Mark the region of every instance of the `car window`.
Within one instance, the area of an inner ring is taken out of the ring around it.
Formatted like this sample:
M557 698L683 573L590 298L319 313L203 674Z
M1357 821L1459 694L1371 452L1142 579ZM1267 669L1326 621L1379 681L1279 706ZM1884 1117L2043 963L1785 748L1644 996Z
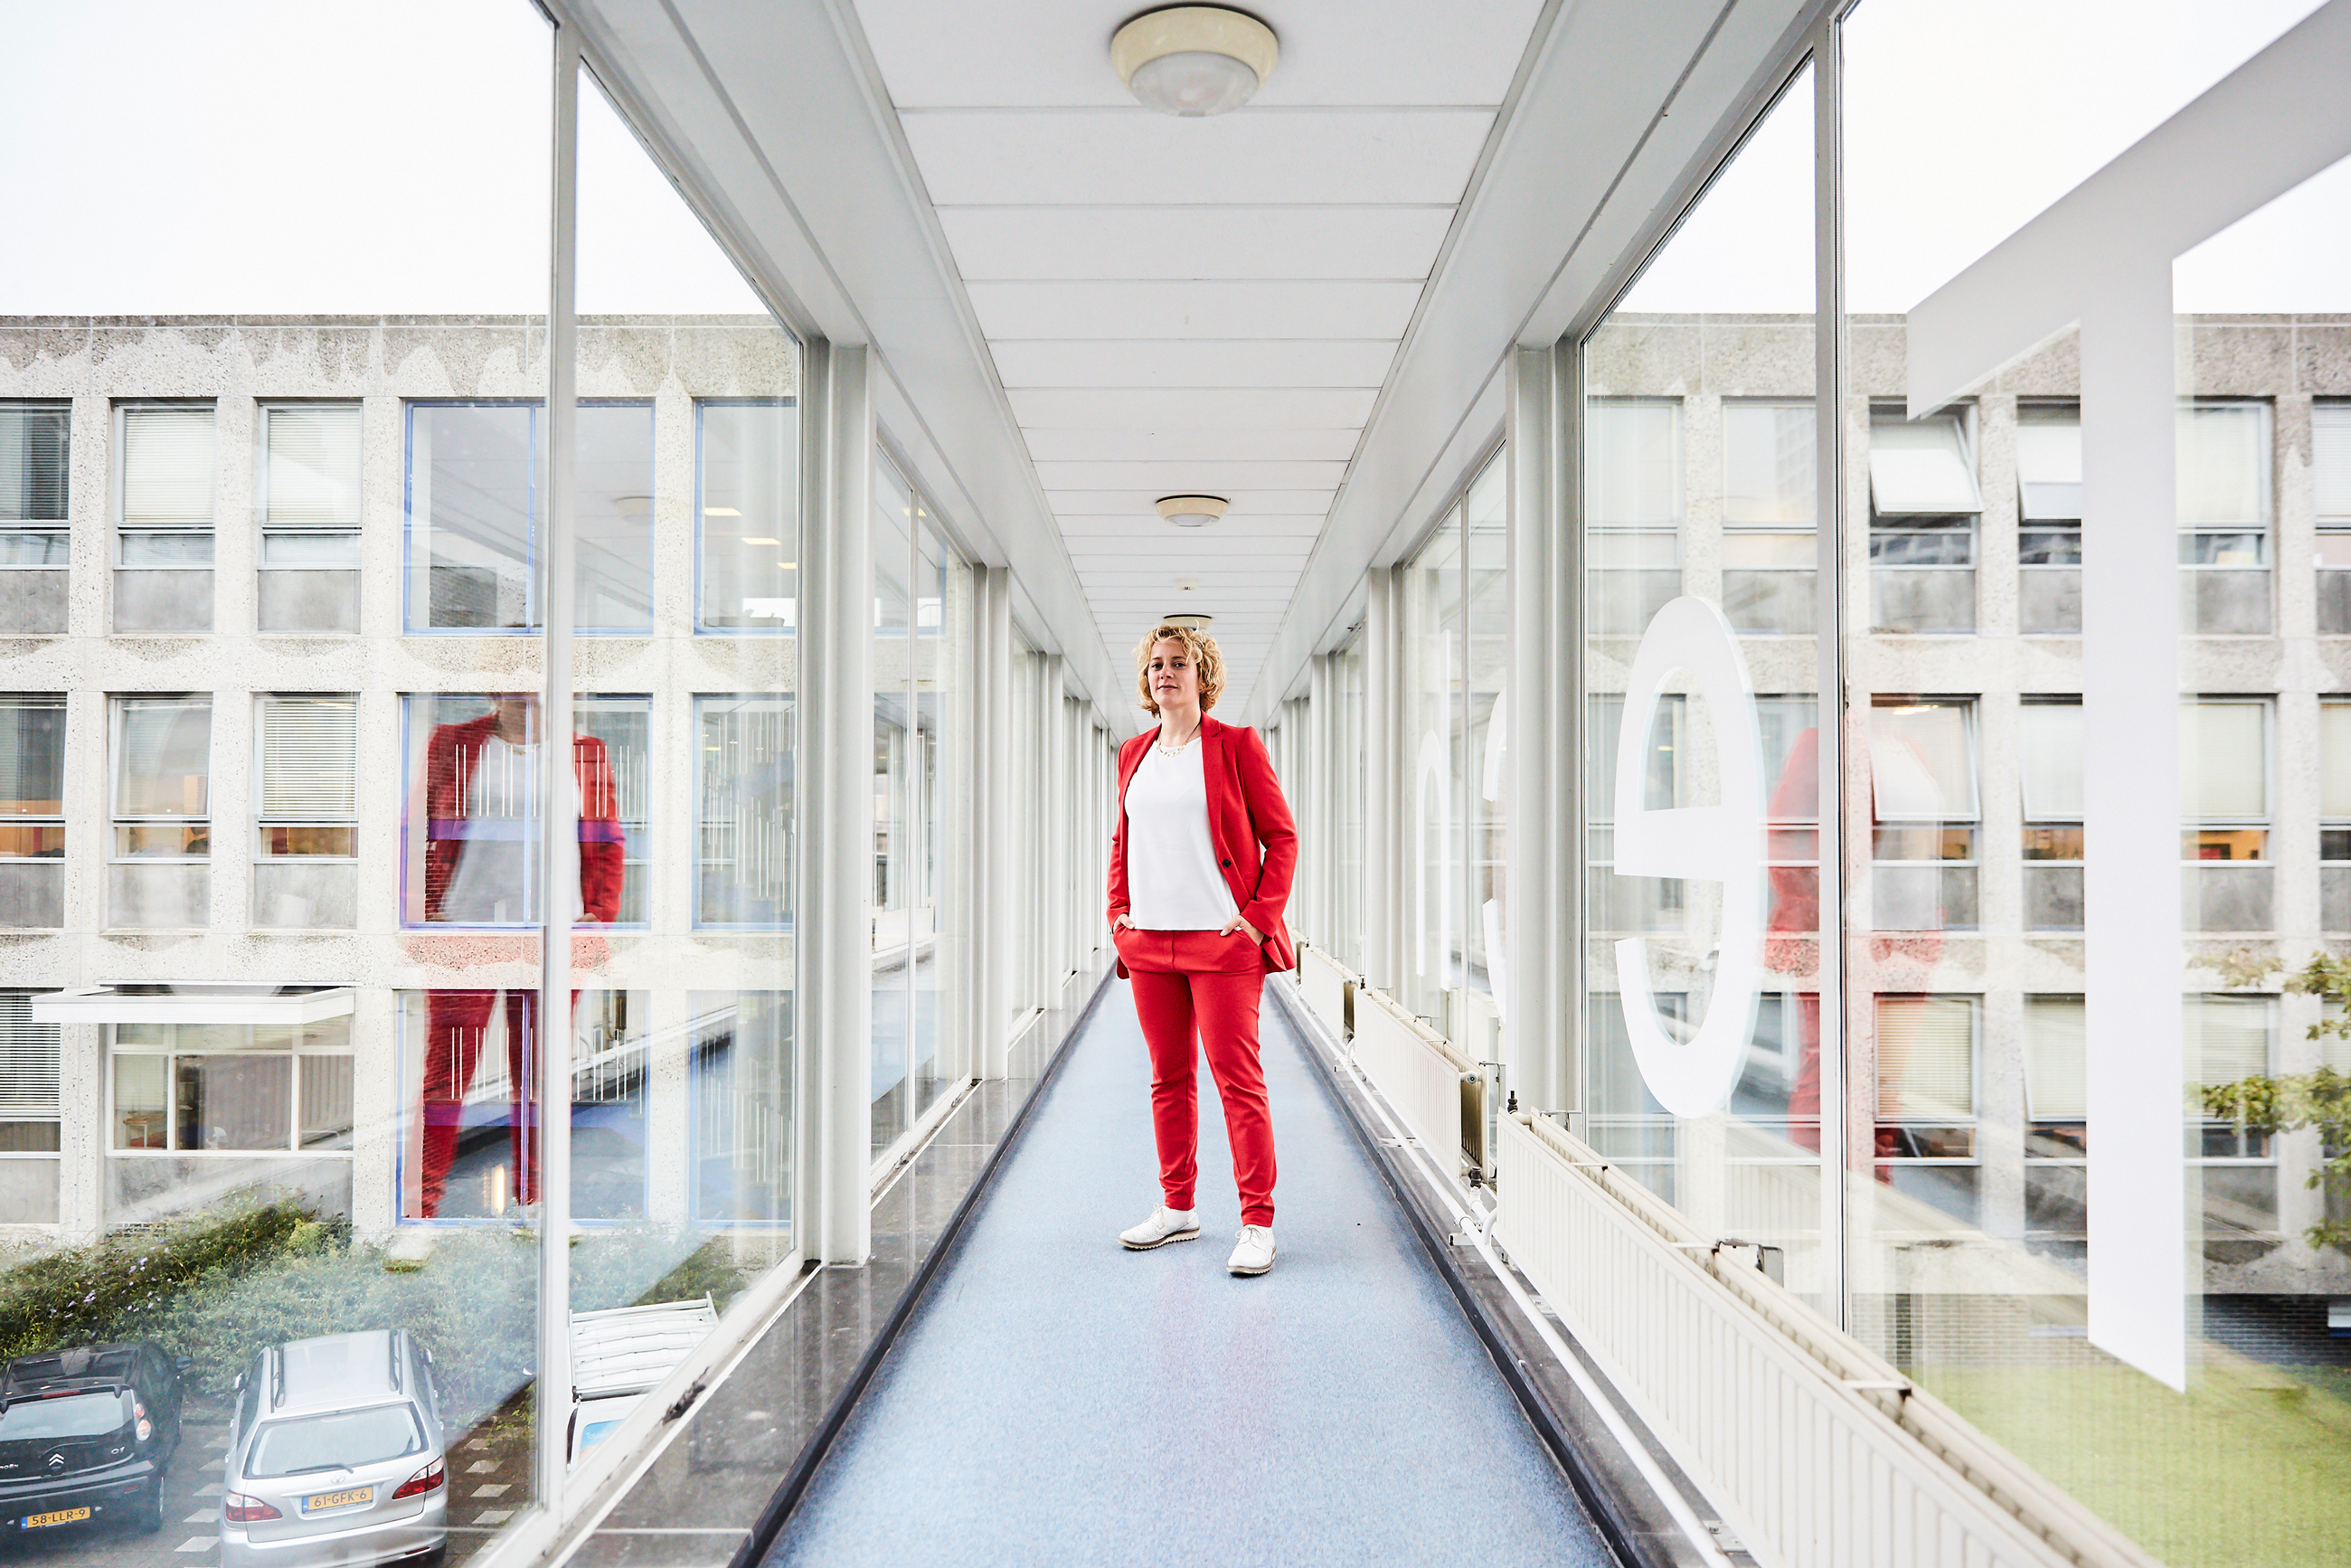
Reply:
M273 1421L260 1428L245 1468L246 1477L264 1479L340 1469L354 1469L421 1452L425 1445L413 1406L402 1403Z
M235 1434L238 1440L251 1433L257 1413L259 1391L260 1364L257 1361L246 1375L245 1384L237 1407Z
M99 1391L63 1396L22 1399L10 1403L0 1414L0 1443L101 1436L115 1431L132 1419L131 1395L118 1391Z

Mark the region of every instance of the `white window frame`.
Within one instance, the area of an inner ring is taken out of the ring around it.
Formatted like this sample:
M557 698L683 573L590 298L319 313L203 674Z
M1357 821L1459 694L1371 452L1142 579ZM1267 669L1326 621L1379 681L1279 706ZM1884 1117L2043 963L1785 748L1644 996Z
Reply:
M255 826L254 860L257 862L308 864L340 863L357 860L356 831L358 824L360 697L352 693L256 693L254 698L252 793L252 813ZM350 706L352 716L350 763L352 805L340 814L314 812L298 815L267 811L268 759L265 749L269 735L269 710L279 704L343 702ZM353 852L349 857L319 854L273 855L266 852L269 828L305 826L350 827L354 834Z
M2273 564L2276 515L2273 469L2276 458L2275 406L2266 398L2199 397L2182 400L2179 419L2185 428L2199 411L2250 410L2257 416L2260 454L2256 465L2256 517L2236 522L2179 522L2181 568L2199 571L2267 571ZM2255 561L2227 563L2195 561L2194 541L2205 538L2225 538L2252 534L2257 540ZM2179 442L2181 465L2185 468L2193 444L2185 439Z
M277 400L260 403L256 421L255 510L257 527L256 566L259 570L358 570L365 510L364 484L366 423L363 402L354 400ZM278 416L288 412L319 412L347 410L358 428L352 517L349 524L277 523L271 521L271 487L276 475L270 428ZM348 540L348 561L272 561L271 540L280 538Z
M68 695L63 693L0 692L0 708L50 707L63 716L68 712ZM68 785L62 756L59 764L59 788L58 810L54 814L12 813L5 820L13 825L55 826L62 830L65 823L65 792ZM64 856L39 857L12 855L0 851L0 862L64 864Z
M2183 837L2207 831L2259 831L2264 853L2256 860L2208 862L2183 853L2183 861L2189 864L2255 865L2275 863L2273 841L2275 834L2277 775L2278 719L2275 698L2265 695L2223 694L2195 694L2183 697L2183 703L2199 709L2210 706L2252 707L2261 712L2262 730L2261 756L2263 809L2258 817L2241 814L2189 817L2183 823Z
M217 809L212 795L217 748L217 705L210 693L116 693L109 697L108 800L110 833L108 858L110 862L131 864L209 864L215 856L210 850L204 855L126 855L120 852L120 829L127 825L152 822L191 824L201 821L206 825L208 840L216 841ZM127 813L122 808L123 727L128 704L148 702L204 703L215 724L208 732L205 777L206 811L201 816Z
M105 1126L100 1150L106 1157L128 1159L180 1158L245 1160L259 1159L350 1160L355 1147L305 1146L301 1142L303 1057L357 1057L347 1027L343 1044L323 1046L305 1043L298 1036L286 1047L252 1045L251 1026L246 1026L246 1044L226 1050L183 1049L177 1039L178 1025L162 1026L173 1030L172 1038L161 1044L122 1043L118 1037L119 1025L106 1025L102 1071ZM176 1083L176 1061L183 1057L245 1056L288 1058L287 1140L283 1147L233 1149L185 1149L175 1146L180 1120ZM120 1129L117 1095L117 1061L125 1057L159 1058L164 1061L164 1148L124 1148L113 1143ZM356 1145L358 1130L358 1075L353 1064L352 1144Z
M120 570L211 571L215 567L219 501L219 427L217 401L133 400L116 402L112 411L112 461L113 569ZM212 448L208 516L202 523L189 520L152 523L131 520L127 513L129 496L129 426L134 414L159 411L204 413L211 423ZM212 548L203 561L133 563L126 559L125 542L131 537L202 538Z
M73 426L71 403L62 399L26 399L0 401L0 410L62 412L67 417L63 511L55 519L29 519L0 521L0 530L12 538L53 536L64 543L51 545L47 551L57 559L37 563L18 563L6 559L8 552L0 550L0 570L57 571L69 570L72 497L72 452Z
M1968 507L1952 510L1882 512L1875 458L1869 461L1868 497L1872 570L1912 571L1973 571L1978 564L1978 539L1983 507L1976 406L1971 402L1950 405L1913 421L1896 404L1872 404L1869 413L1869 437L1874 450L1881 426L1922 430L1931 427L1949 427L1957 448L1957 461L1967 489ZM1878 561L1875 543L1878 538L1950 538L1956 536L1965 540L1965 559L1936 562Z

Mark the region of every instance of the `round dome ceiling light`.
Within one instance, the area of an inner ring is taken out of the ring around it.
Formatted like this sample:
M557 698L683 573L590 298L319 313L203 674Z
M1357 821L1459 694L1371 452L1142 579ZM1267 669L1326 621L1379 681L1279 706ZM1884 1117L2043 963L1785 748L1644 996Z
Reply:
M1167 613L1162 619L1162 623L1201 631L1205 631L1212 624L1214 617L1208 614L1184 612Z
M1184 117L1205 117L1222 113L1247 103L1269 78L1278 57L1277 36L1260 21L1239 11L1211 5L1180 5L1142 14L1122 26L1112 39L1112 60L1123 82L1142 104L1159 112Z
M1201 495L1180 495L1163 497L1156 502L1156 507L1163 518L1177 527L1196 528L1218 520L1225 515L1229 503L1225 498Z

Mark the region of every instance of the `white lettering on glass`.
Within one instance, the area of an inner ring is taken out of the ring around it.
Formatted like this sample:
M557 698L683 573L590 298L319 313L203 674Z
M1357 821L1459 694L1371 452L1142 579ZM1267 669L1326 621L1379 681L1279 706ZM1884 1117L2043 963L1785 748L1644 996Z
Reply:
M1735 636L1719 609L1706 601L1684 595L1664 605L1646 628L1630 673L1620 723L1614 784L1614 865L1617 875L1718 882L1722 889L1719 937L1705 1020L1687 1043L1675 1041L1664 1030L1652 990L1646 938L1625 938L1615 945L1621 1005L1635 1059L1651 1092L1667 1111L1678 1117L1706 1116L1724 1107L1741 1071L1761 988L1762 936L1767 896L1763 831L1761 739L1750 675ZM1684 671L1703 698L1717 759L1719 805L1646 810L1644 785L1651 731L1667 678Z

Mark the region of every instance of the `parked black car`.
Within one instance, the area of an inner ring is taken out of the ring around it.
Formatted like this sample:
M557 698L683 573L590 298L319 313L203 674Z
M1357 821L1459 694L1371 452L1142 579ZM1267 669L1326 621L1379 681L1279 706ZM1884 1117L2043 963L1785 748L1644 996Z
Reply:
M163 1475L181 1441L182 1386L179 1366L158 1345L144 1342L95 1345L16 1358L0 1370L0 1532L19 1533L87 1521L128 1521L145 1532L161 1530Z

